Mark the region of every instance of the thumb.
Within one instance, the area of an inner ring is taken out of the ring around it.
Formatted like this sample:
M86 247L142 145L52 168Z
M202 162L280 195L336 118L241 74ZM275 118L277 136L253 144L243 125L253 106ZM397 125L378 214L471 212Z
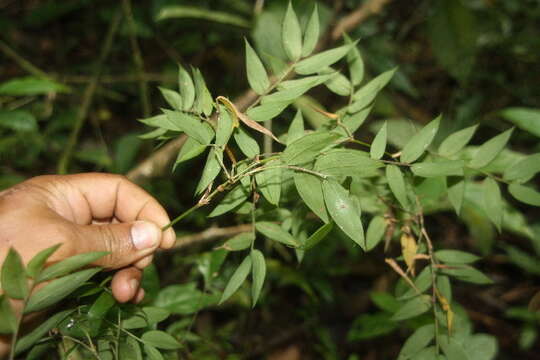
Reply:
M78 227L79 239L77 252L81 253L85 252L104 251L109 252L109 254L98 260L95 264L111 269L121 268L134 263L148 255L152 254L161 243L162 233L161 229L154 223L145 221L137 221L129 223L105 224L82 225Z

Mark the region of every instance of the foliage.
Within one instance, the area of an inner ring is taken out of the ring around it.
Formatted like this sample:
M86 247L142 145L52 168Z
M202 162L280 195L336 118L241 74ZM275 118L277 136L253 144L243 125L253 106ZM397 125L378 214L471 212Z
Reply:
M327 26L324 7L298 2L268 6L256 22L277 30L264 35L256 27L253 40L242 41L247 83L258 97L245 111L224 96L216 96L197 67L178 66L176 88L159 87L166 106L156 115L140 120L153 129L139 138L164 142L187 136L173 166L182 175L195 161L203 162L193 187L198 202L181 212L169 226L198 221L207 227L210 221L251 225L249 230L226 240L218 249L184 258L172 257L171 266L191 269L185 283L156 288L159 281L152 267L145 274L146 286L153 286L143 307L115 304L107 287L108 278L88 282L97 269L78 270L101 254L87 254L41 269L53 249L44 251L25 267L12 249L2 268L1 332L18 334L20 319L13 315L7 298L24 300L28 312L44 309L69 296L71 306L52 316L34 331L17 340L14 352L30 351L27 356L36 358L58 343L65 351L100 358L180 358L189 354L177 349L192 347L194 358L216 358L211 346L204 345L217 339L226 354L237 352L229 341L236 328L229 319L215 329L192 329L192 316L221 304L229 312L234 304L244 312L257 304L267 311L280 312L273 306L273 291L282 287L300 288L308 299L295 305L300 318L322 320L317 314L325 304L354 302L347 291L341 300L332 289L332 277L353 273L353 265L373 259L388 266L395 276L380 292L363 288L374 310L361 313L347 325L347 342L354 345L390 334L393 338L407 329L402 347L392 354L400 359L495 359L499 349L493 335L475 332L465 303L461 304L460 283L472 283L472 293L497 280L496 276L484 274L481 259L493 251L497 232L529 239L537 253L528 252L507 243L496 243L511 262L528 273L538 275L538 229L527 224L528 206L540 206L535 177L540 170L537 153L528 154L515 138L524 139L538 151L538 109L513 105L489 116L508 121L497 121L495 136L489 125L472 122L478 113L472 97L454 110L419 124L395 117L384 89L387 85L414 98L418 93L400 67L396 68L389 49L381 49L386 33L357 41L345 37L343 44L318 52L315 45ZM460 1L442 1L428 10L427 33L437 62L464 87L475 85L474 64L482 61L478 39L478 13ZM244 16L227 11L165 5L156 12L157 21L169 22L174 18L197 18L241 28L251 26ZM117 159L90 152L78 158L110 171L125 172L142 142L130 134L117 142ZM10 96L33 96L55 92L70 92L70 88L50 79L20 78L0 84L0 94ZM504 316L519 322L521 329L519 344L522 349L533 347L538 331L537 305L531 300L531 306L510 307ZM0 111L0 128L11 137L23 137L36 132L38 119L28 110ZM462 224L476 241L473 250L445 247L441 240L445 231L435 219L455 212L452 221ZM313 350L322 358L343 358L326 327L315 323ZM368 126L362 126L373 111L385 120L371 123L372 136L365 136ZM52 278L52 283L30 296L32 285ZM353 36L369 35L369 22ZM325 107L310 96L330 98ZM347 286L359 286L357 276L350 276ZM504 35L490 46L505 46ZM367 66L381 74L369 78ZM26 273L35 283L26 288Z

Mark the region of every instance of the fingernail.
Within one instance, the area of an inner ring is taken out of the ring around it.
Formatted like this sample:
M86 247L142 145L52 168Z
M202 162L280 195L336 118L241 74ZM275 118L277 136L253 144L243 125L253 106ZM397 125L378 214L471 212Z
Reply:
M157 227L150 223L142 221L134 223L131 229L131 235L132 241L134 245L138 250L142 250L151 248L156 246L158 241L159 235L157 231Z
M130 286L134 292L138 290L139 284L139 283L136 279L132 279L131 281L130 279Z

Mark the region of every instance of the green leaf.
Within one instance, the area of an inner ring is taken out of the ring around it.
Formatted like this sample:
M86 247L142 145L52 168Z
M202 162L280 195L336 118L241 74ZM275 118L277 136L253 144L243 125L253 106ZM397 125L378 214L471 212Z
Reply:
M107 313L116 303L116 301L112 295L108 292L104 291L101 294L92 305L88 311L88 317L92 319L100 319L104 318Z
M251 243L253 242L255 238L254 234L250 231L251 232L245 232L241 233L226 241L226 242L220 247L229 251L239 251L244 250L250 247Z
M487 141L478 148L472 159L469 163L469 166L473 168L481 168L486 166L492 162L503 149L507 143L514 129L512 128L498 135Z
M193 138L192 137L188 137L179 152L177 158L173 167L173 171L180 163L187 161L196 157L204 152L207 146L207 145L202 144Z
M62 276L67 274L73 271L81 268L109 254L108 252L91 252L87 253L81 254L70 257L55 264L45 268L37 278L36 281L41 282Z
M160 351L158 350L154 347L150 345L146 344L144 346L144 350L149 360L163 360L164 358Z
M4 295L0 295L0 334L6 335L11 334L16 330L17 326L17 320L11 306L9 299Z
M408 209L409 203L406 191L404 178L402 173L398 166L392 165L387 165L386 168L386 177L390 188L392 192L403 208Z
M484 334L475 334L466 338L463 347L465 352L471 360L495 360L498 350L497 342L496 338L490 335Z
M436 287L437 289L448 301L450 304L452 301L452 289L450 280L448 276L442 275L438 275L436 279Z
M491 279L477 269L470 267L460 267L458 268L454 268L444 269L441 271L442 273L453 277L459 280L476 284L491 284L494 282Z
M515 181L519 183L523 183L528 181L534 177L540 170L540 153L536 153L528 156L521 160L513 164L505 170L504 175L504 179L508 181Z
M508 186L508 190L513 197L517 200L526 204L534 206L540 206L540 193L536 189L518 184L513 183Z
M257 189L261 192L268 202L274 205L278 206L281 194L282 176L282 169L275 166L281 165L280 160L270 160L265 166L269 169L256 173L255 178L258 186Z
M254 307L257 302L264 283L265 278L266 274L266 265L264 256L258 249L254 249L251 251L252 267L252 275L253 279L252 288L252 307Z
M411 358L429 345L435 336L435 327L432 323L421 327L416 330L406 341L401 349L399 355L398 360L405 360Z
M37 327L29 333L17 340L15 348L15 352L17 355L27 350L31 347L47 334L49 331L55 327L68 316L76 310L70 309L62 311L50 316L43 322Z
M182 98L180 94L178 92L168 89L162 87L158 87L163 97L170 106L175 110L181 111L183 107Z
M315 73L320 71L320 69L324 68L333 64L341 59L356 45L356 41L354 43L346 45L341 46L336 48L324 51L310 57L302 60L297 63L294 67L296 73L302 75L306 75Z
M296 247L301 246L298 242L291 234L286 231L280 226L274 223L268 222L257 222L255 225L256 230L261 233L265 236L270 239L284 244L289 246Z
M255 121L260 122L272 119L276 117L289 105L290 105L290 101L284 101L282 102L270 102L251 108L247 110L246 115L251 119Z
M418 316L428 311L431 307L430 296L426 295L420 295L406 302L392 317L392 321L400 321Z
M300 26L298 19L291 2L289 2L283 21L282 30L282 40L283 48L289 59L293 61L297 60L300 58L302 50L302 34Z
M294 180L296 188L300 196L309 209L315 213L323 222L327 223L329 222L329 218L324 201L322 189L322 182L320 178L314 175L302 172L294 172Z
M454 209L457 215L460 215L464 197L465 193L465 184L464 180L461 180L447 187L448 198Z
M231 136L234 129L232 120L231 115L224 106L221 105L219 108L219 113L217 123L216 135L216 139L215 144L219 146L226 146Z
M0 95L17 96L31 96L52 93L68 93L72 90L64 85L48 79L29 76L25 77L14 78L0 84Z
M334 73L331 78L325 82L325 86L330 90L336 94L342 96L350 96L352 89L352 85L347 77L331 68L332 67L328 67L328 68L322 71L323 72L330 71Z
M438 153L442 156L447 157L455 154L461 150L466 146L473 136L478 126L479 125L474 125L456 132L447 137L441 144L439 147Z
M489 177L484 180L482 187L483 197L483 208L485 212L488 217L498 230L500 233L502 224L503 212L503 203L499 186L496 181Z
M260 59L247 40L245 39L246 62L247 76L250 86L256 93L260 95L264 94L270 85L266 71L263 64Z
M439 116L424 127L409 140L403 149L400 157L401 161L407 163L411 163L417 160L426 150L433 140L438 130L440 122L441 116Z
M304 35L301 56L304 57L309 56L315 49L319 37L320 29L319 16L317 3L315 3L312 13L306 27Z
M30 277L35 278L38 276L47 260L62 244L60 243L45 249L41 251L33 257L30 261L27 266L27 273Z
M420 273L414 280L414 283L419 292L422 293L431 288L432 282L432 276L430 267L425 267ZM409 288L403 295L399 296L398 300L406 300L417 296L419 294L413 288Z
M340 229L354 241L364 250L366 250L366 244L364 236L364 232L360 217L360 209L353 202L346 189L336 182L335 181L327 180L322 183L324 199L328 212Z
M540 263L537 256L532 256L516 247L508 245L505 245L504 248L507 253L509 258L512 263L530 273L536 275L540 275Z
M347 55L347 60L349 68L350 77L353 87L359 85L362 81L364 77L364 63L359 50L355 45ZM344 37L347 44L349 44L353 42L345 33Z
M334 222L330 222L323 225L318 229L306 240L304 245L303 248L304 250L308 250L316 245L321 241L330 233L334 226Z
M118 359L122 359L143 360L142 355L141 349L138 341L131 336L127 336L119 341L118 350Z
M310 89L314 87L324 83L330 79L336 73L335 71L330 74L326 74L309 76L298 79L288 80L284 81L278 86L280 90L302 89L301 93L304 93ZM317 70L320 71L320 69Z
M382 240L384 235L386 231L387 225L385 220L381 215L373 217L368 226L366 234L366 251L369 251L376 247L381 240Z
M157 307L145 306L126 319L122 320L122 329L138 329L148 327L161 322L169 317L170 313L168 310L161 308Z
M390 321L390 314L383 312L377 312L375 313L369 313L361 315L355 319L347 335L347 342L353 342L377 338L391 333L398 328L397 323Z
M183 103L182 107L184 111L190 111L193 105L195 98L195 89L194 84L192 78L188 72L179 64L179 72L178 79L179 89L182 97Z
M370 155L372 159L378 159L382 158L386 149L387 141L387 123L386 121L379 130L372 143L370 150Z
M252 266L252 257L249 255L244 258L244 259L235 271L229 280L227 284L220 300L218 304L221 304L227 300L231 296L235 293L246 279L251 270Z
M394 68L385 72L384 72L373 79L353 94L352 98L353 102L348 106L348 112L353 113L357 112L363 109L373 102L378 93L388 84L394 75L398 68Z
M472 263L478 261L480 257L470 253L459 250L452 250L446 249L448 250L440 250L435 252L435 255L438 260L446 263L459 264L465 264Z
M448 360L472 360L464 349L461 343L460 343L455 339L453 337L449 337L445 335L441 337L440 344L443 352Z
M320 151L326 148L337 141L341 137L339 134L326 132L315 132L306 135L296 140L286 147L286 149L282 152L281 157L283 162L289 165L297 165L311 161L318 155Z
M383 311L391 313L395 313L400 307L400 302L392 295L387 292L373 291L369 293L369 295L373 304Z
M287 145L291 144L294 141L304 136L304 123L302 113L300 109L298 109L296 114L291 124L287 133Z
M57 279L51 282L30 296L29 300L25 308L24 312L29 313L42 310L50 306L55 304L67 296L98 272L101 271L101 268L91 268L74 273Z
M208 116L212 113L214 104L212 96L207 87L204 79L199 69L193 69L193 73L195 88L195 95L196 93L195 101L193 107L193 111L198 114L203 113Z
M511 122L520 128L540 138L540 109L533 108L515 107L507 108L501 111L500 113L502 117Z
M371 177L378 174L376 170L385 165L370 158L367 153L362 151L349 149L334 149L318 157L315 164L315 170L323 174L333 176Z
M162 121L158 126L176 131L182 131L202 144L209 144L214 136L214 132L211 127L211 126L206 123L202 123L198 118L181 112L168 110L164 109L167 121Z
M208 216L210 218L218 216L226 213L234 209L247 200L249 194L247 190L240 184L239 184L227 193L219 203L212 211Z
M162 6L156 17L157 22L167 19L174 19L185 18L200 19L219 23L223 24L236 26L244 28L251 28L251 22L237 15L220 11L210 10L207 8L190 6L174 5Z
M0 128L4 128L12 130L18 132L30 132L38 130L37 120L33 114L27 111L21 110L6 110L0 109Z
M10 247L1 269L1 283L2 289L7 296L13 299L24 299L28 294L29 289L27 284L26 273L22 260L18 252L14 249Z
M249 158L253 158L260 154L260 148L257 142L241 127L238 127L234 133L234 138L241 151Z
M462 160L446 160L448 161L432 162L424 162L413 164L411 167L412 172L417 176L429 178L431 177L452 176L463 176L463 170L465 166L465 162Z
M222 161L223 153L212 148L209 153L200 179L196 189L196 194L200 194L202 192L211 184L221 171L221 167L218 158Z
M213 294L207 294L198 290L196 282L192 282L184 284L168 286L160 290L153 304L156 307L168 310L170 313L182 315L188 315L193 314L208 306L216 304L219 299L219 297Z
M169 334L165 332L157 330L151 330L144 333L141 338L144 343L151 346L162 349L169 350L175 350L181 348L182 346L176 339Z

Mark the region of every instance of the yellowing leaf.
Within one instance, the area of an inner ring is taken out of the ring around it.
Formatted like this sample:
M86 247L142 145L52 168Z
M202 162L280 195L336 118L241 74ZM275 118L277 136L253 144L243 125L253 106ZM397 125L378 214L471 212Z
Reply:
M414 238L409 234L403 233L400 240L402 248L402 254L407 265L408 270L414 275L415 256L416 256L418 248L417 244Z

